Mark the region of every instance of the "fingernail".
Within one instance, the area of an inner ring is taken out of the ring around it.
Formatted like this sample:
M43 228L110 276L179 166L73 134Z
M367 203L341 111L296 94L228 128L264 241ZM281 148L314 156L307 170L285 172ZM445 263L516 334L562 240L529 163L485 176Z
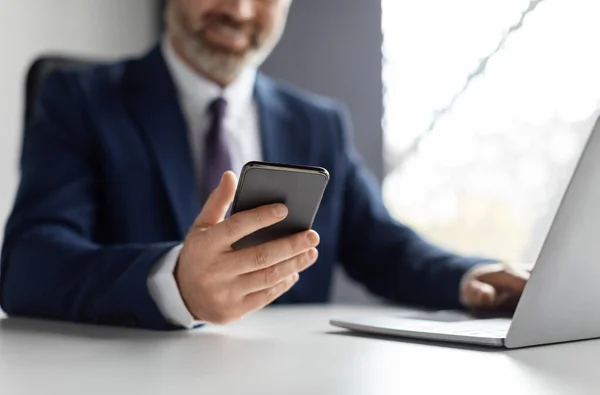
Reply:
M273 211L274 215L278 218L282 218L286 216L288 212L288 210L286 206L282 204L278 204L273 207Z
M294 283L298 281L299 279L299 275L298 273L294 273L293 277L293 281Z
M317 249L310 249L308 252L308 256L310 261L313 262L317 259L318 254L316 250Z
M318 245L320 238L316 231L311 230L307 232L306 236L311 246L315 246Z

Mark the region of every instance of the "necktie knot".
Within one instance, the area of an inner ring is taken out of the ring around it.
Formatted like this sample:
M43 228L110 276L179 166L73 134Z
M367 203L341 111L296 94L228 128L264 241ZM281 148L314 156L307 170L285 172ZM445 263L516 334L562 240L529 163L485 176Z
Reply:
M213 122L217 120L221 120L224 118L227 106L227 103L225 99L221 98L218 98L211 102L209 106L209 111L210 113L213 118Z

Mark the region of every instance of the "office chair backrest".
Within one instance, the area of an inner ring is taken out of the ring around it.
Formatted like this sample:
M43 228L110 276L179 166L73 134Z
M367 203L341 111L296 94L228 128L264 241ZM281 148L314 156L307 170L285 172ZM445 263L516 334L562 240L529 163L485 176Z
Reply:
M26 126L33 117L36 103L45 78L52 72L59 69L79 68L92 65L96 62L89 60L85 60L81 58L73 58L65 56L43 56L36 59L31 65L28 71L26 79L25 106L25 112L24 119Z

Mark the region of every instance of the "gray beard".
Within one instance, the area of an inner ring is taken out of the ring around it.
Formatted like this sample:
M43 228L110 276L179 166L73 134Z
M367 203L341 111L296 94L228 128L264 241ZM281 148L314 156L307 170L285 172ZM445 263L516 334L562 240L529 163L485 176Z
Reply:
M185 23L182 17L176 14L175 7L171 7L167 12L167 22L169 31L178 39L181 45L181 49L188 61L192 63L195 68L201 71L211 78L220 81L232 81L247 67L253 67L257 68L263 63L273 50L283 34L283 26L272 33L265 42L258 47L250 48L246 53L242 54L227 53L208 47L198 36L190 36L183 25Z
M193 63L196 67L214 79L221 81L230 81L236 78L250 62L251 52L244 54L230 54L215 50L206 46L199 39L194 39L184 38L181 42L182 46L182 50L189 61Z

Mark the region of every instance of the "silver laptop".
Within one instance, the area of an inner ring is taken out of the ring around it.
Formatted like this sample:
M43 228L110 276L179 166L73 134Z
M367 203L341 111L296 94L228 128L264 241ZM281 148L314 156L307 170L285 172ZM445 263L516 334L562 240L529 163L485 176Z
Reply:
M423 312L409 315L378 317L364 317L331 320L331 325L357 331L404 337L466 343L499 347L514 348L594 338L600 338L600 118L589 137L545 240L528 283L512 318L476 319L460 312L446 311L431 313Z

